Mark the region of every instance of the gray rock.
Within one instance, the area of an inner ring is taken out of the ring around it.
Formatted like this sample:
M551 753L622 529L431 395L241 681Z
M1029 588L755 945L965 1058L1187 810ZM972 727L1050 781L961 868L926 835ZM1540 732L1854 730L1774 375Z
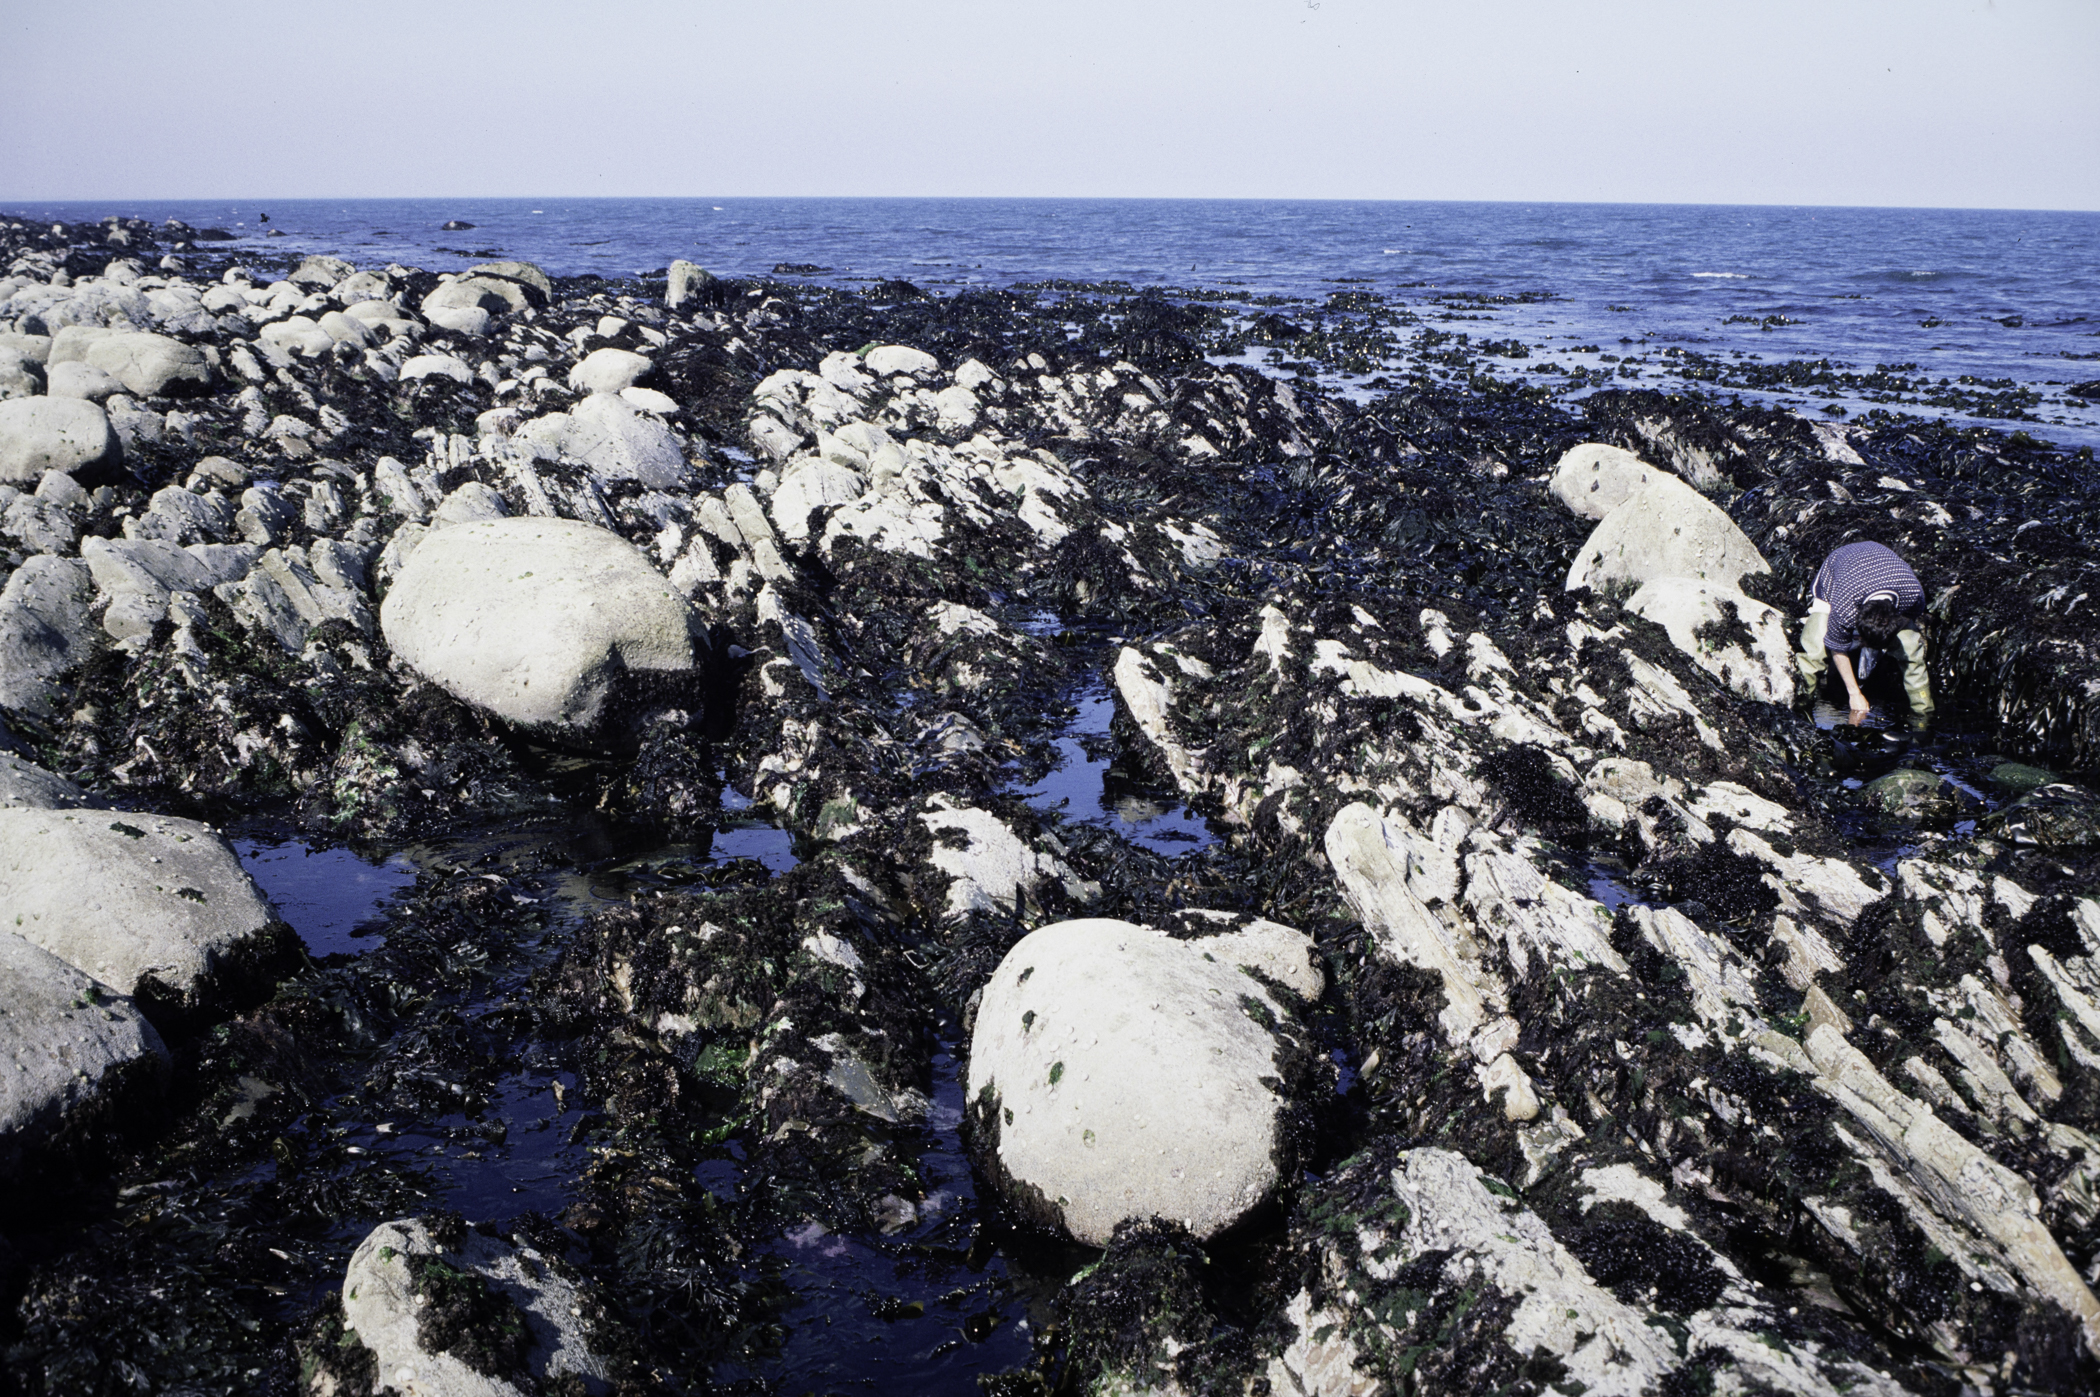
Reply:
M19 541L27 552L65 554L73 551L81 530L72 512L60 505L33 495L22 495L11 501L0 515L0 532Z
M217 584L212 590L246 627L272 637L289 653L302 653L312 628L330 620L342 620L367 635L375 628L371 609L360 590L332 584L317 574L300 548L265 550L245 575Z
M26 484L38 480L46 471L57 470L75 474L98 471L119 463L123 450L106 412L99 404L80 399L40 397L0 400L0 483Z
M236 512L232 504L216 492L201 495L180 485L169 485L151 496L146 513L127 523L126 535L136 539L157 539L180 545L194 543L220 541L234 530Z
M67 361L52 366L47 373L46 392L53 398L77 398L99 403L122 391L124 386L107 371L81 361Z
M315 540L309 551L310 564L322 583L336 588L361 592L368 586L366 555L362 551L348 544L332 539Z
M433 306L426 300L422 313L430 323L450 332L479 337L487 334L491 323L490 313L479 305L444 304Z
M71 476L61 471L53 470L45 473L40 479L34 493L37 498L70 509L86 509L90 502L90 495Z
M385 271L371 270L352 273L333 285L331 291L334 298L346 307L365 302L390 299L394 293L393 279Z
M167 336L148 332L116 332L87 340L78 358L115 378L127 392L147 397L204 391L210 387L214 376L203 350ZM72 357L55 346L50 371Z
M584 358L570 371L567 381L571 387L586 393L618 393L630 387L653 370L654 364L648 357L625 350L607 347L596 350Z
M450 354L426 354L412 357L403 362L399 371L400 379L410 381L433 377L445 378L460 384L467 384L475 381L474 369L463 360Z
M672 261L668 270L668 280L665 301L668 308L676 310L695 300L715 278L695 263L681 259Z
M0 357L11 357L20 362L42 366L48 362L52 345L50 336L38 334L0 333Z
M94 588L89 568L78 560L41 555L27 559L12 575L0 597L0 707L45 717L55 712L61 692L57 684L85 660L92 643Z
M287 278L292 284L309 288L330 288L352 276L355 270L352 264L340 258L317 254L306 258Z
M595 473L609 480L633 479L658 489L680 484L688 474L684 451L677 435L665 424L612 394L595 392L579 402L568 416L568 426L562 437L562 455L590 466Z
M188 1008L210 1001L247 981L259 963L277 954L287 933L226 842L207 824L164 816L97 811L0 809L0 904L12 912L11 929L119 992Z
M396 657L456 696L515 723L587 732L607 718L609 702L628 671L687 672L695 665L686 604L639 551L612 532L571 520L524 518L474 522L432 531L406 559L381 609L381 628Z
M880 377L899 375L921 378L937 376L940 372L938 360L926 351L907 346L887 345L871 349L862 357L867 371Z
M469 275L482 275L522 284L536 292L542 301L553 295L553 281L538 265L529 262L512 260L485 263L469 269Z
M375 1385L422 1397L522 1397L570 1374L592 1395L606 1392L609 1369L603 1357L591 1348L582 1315L587 1300L559 1267L531 1248L467 1230L454 1247L442 1247L422 1220L411 1218L382 1223L358 1246L347 1266L341 1294L345 1328L375 1355ZM420 1258L440 1258L448 1267L477 1275L513 1305L532 1340L522 1384L478 1371L450 1353L429 1351L419 1337L421 1299L415 1273Z
M529 309L530 299L523 285L515 281L489 276L465 276L439 285L426 296L421 307L427 317L435 311L454 309L479 309L496 315Z
M251 487L243 491L235 518L236 527L244 539L254 545L266 547L281 541L299 516L298 512L273 489Z
M380 457L373 469L373 484L381 499L396 513L410 520L421 520L427 516L429 509L428 503L406 468L395 457Z
M1060 923L1032 932L1010 951L983 990L972 1039L967 1094L977 1146L995 1153L990 1172L1007 1184L1018 1205L1088 1245L1104 1245L1121 1220L1155 1216L1180 1222L1201 1239L1222 1232L1273 1196L1290 1151L1282 1136L1288 1102L1275 1087L1286 1007L1233 961L1241 956L1265 971L1264 956L1281 949L1283 966L1302 969L1309 943L1302 935L1186 941L1122 921L1095 919Z
M1566 590L1642 584L1660 577L1686 578L1735 589L1745 574L1770 570L1759 552L1722 509L1679 479L1663 477L1632 495L1597 526L1571 565Z
M506 518L509 510L501 495L492 487L479 481L469 481L449 493L439 504L431 517L435 526L449 526Z
M81 556L93 576L96 587L104 596L115 598L129 593L154 597L164 603L169 592L206 590L224 580L202 559L174 543L160 539L130 539L114 540L92 537L83 541Z
M1576 445L1562 455L1548 485L1557 500L1578 516L1600 521L1640 489L1671 474L1644 461L1636 454L1615 446L1595 442Z
M28 1158L53 1149L62 1153L77 1129L133 1093L156 1095L167 1077L167 1053L158 1033L131 1002L113 995L87 975L13 931L0 931L0 1177L12 1176Z
M364 320L336 311L328 311L321 315L317 322L319 328L337 343L349 343L357 347L362 348L374 343L378 337L375 331Z
M1677 577L1664 577L1645 582L1626 603L1626 608L1664 627L1675 646L1729 687L1750 697L1784 706L1792 704L1797 677L1785 618L1778 610L1730 588Z
M155 444L161 441L165 432L165 417L160 413L142 407L127 394L117 392L104 403L111 425L127 455L143 444Z
M75 784L56 774L12 754L0 753L0 808L72 809L93 804L90 796Z
M0 349L0 400L38 396L45 391L45 380L42 370L37 366Z

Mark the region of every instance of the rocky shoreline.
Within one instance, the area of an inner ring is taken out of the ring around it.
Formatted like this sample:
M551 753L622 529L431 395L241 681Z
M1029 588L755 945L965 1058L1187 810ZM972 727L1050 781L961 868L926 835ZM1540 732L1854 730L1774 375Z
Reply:
M933 297L904 282L848 290L716 279L688 262L621 284L498 261L460 275L230 255L195 228L0 222L0 913L0 1026L17 1069L0 1120L6 1369L23 1391L676 1392L767 1390L794 1338L798 1283L779 1250L825 1242L956 1278L1002 1256L1007 1291L867 1299L873 1324L952 1329L927 1358L958 1391L1354 1392L2072 1391L2100 1378L2100 638L2091 453L1898 417L1846 428L1716 399L1600 391L1577 412L1494 378L1390 383L1362 404L1218 359L1262 335L1340 362L1376 315L1348 293L1284 326L1193 296L1089 286ZM1927 580L1941 727L1929 742L1823 729L1796 712L1790 620L1828 548L1864 536L1898 548ZM224 835L263 827L415 861L419 875L363 955L310 955L242 869ZM1170 859L1084 811L1031 799L1088 684L1114 695L1108 777L1132 799L1188 803L1221 836ZM793 839L791 869L710 854L710 840L761 815ZM484 1189L530 1129L554 1177ZM976 1182L943 1187L938 1158L961 1131ZM572 898L574 880L618 877L618 897Z

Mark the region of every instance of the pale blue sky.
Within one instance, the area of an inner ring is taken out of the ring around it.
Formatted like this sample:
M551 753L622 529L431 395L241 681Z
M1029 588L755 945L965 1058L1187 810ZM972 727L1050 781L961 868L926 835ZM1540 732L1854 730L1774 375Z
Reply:
M113 0L90 7L8 0L0 11L0 200L317 196L916 195L1291 197L1852 204L2100 209L2100 0L1589 0L1210 0L1072 0L1024 5L993 0L770 0L763 4L426 0L207 0L198 6Z

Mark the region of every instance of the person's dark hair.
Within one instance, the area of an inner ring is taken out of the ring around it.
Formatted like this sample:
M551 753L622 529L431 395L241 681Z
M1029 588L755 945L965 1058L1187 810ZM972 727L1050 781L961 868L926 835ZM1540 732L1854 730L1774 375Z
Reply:
M1856 625L1862 643L1878 650L1887 648L1894 639L1901 625L1901 618L1892 599L1877 597L1864 601L1859 608Z

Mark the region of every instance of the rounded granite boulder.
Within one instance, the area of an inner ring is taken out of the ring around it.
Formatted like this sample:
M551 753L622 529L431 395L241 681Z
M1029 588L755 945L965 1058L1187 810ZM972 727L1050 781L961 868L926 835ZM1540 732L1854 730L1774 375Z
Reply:
M1739 587L1742 576L1770 569L1754 544L1719 506L1676 477L1660 477L1632 494L1597 525L1570 567L1565 590L1639 585L1660 577L1685 578L1731 589Z
M33 485L49 470L90 476L119 462L123 450L102 405L81 397L16 397L0 402L0 484Z
M397 657L451 694L513 724L593 738L614 714L631 678L641 673L674 674L695 669L695 649L685 600L636 548L608 530L576 521L530 517L482 520L434 530L409 554L381 608L382 633Z
M1225 1232L1271 1198L1290 1171L1291 1058L1298 1054L1287 1006L1243 964L1280 983L1318 994L1308 937L1272 922L1190 941L1113 919L1084 919L1049 925L1028 935L1008 953L984 989L972 1036L967 1091L970 1138L982 1162L1021 1212L1088 1245L1105 1245L1120 1221L1156 1216L1181 1224L1200 1240Z
M1600 521L1634 493L1659 479L1674 478L1667 470L1651 465L1629 450L1603 443L1588 442L1575 445L1561 456L1548 485L1555 497L1575 515Z

